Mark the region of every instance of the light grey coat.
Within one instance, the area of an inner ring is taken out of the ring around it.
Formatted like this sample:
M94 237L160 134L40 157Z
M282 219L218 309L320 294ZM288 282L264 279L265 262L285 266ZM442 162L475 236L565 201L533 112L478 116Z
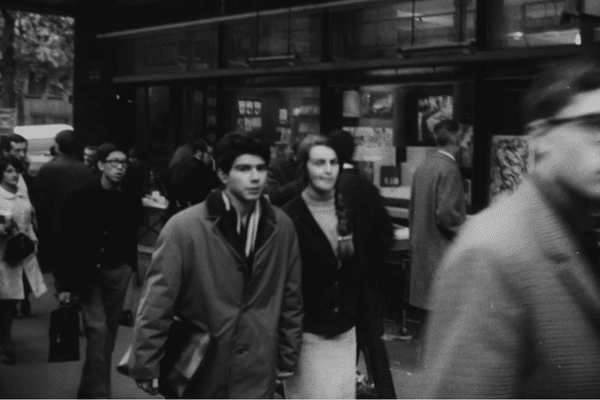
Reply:
M465 225L441 266L433 291L433 310L426 337L425 374L420 397L467 398L521 397L544 398L600 397L600 288L597 267L584 257L564 219L548 203L534 184L526 179L514 194L500 201L476 216Z
M409 210L409 220L411 255L410 282L409 296L411 305L424 309L429 309L430 289L434 276L444 253L459 229L466 217L465 193L461 175L457 164L450 156L436 151L427 157L417 169L413 178Z

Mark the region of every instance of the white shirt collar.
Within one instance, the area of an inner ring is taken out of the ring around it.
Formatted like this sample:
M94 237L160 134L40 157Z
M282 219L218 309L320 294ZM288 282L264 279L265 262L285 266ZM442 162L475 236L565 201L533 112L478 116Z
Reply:
M438 152L445 155L449 157L454 161L456 162L456 160L454 156L448 152L444 150L439 149Z
M16 198L17 196L20 197L24 197L24 196L21 190L18 190L16 194L8 191L1 186L0 187L0 196L10 200Z

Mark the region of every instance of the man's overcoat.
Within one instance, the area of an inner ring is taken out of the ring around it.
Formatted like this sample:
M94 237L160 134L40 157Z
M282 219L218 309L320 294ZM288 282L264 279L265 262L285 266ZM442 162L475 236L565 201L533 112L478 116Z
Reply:
M192 396L200 398L273 398L277 369L294 371L301 344L302 324L301 269L297 238L292 222L282 211L270 205L265 198L260 199L263 214L256 244L257 248L250 266L246 258L232 243L226 233L228 229L221 192L213 191L206 200L175 215L165 226L160 234L145 281L134 331L133 345L134 363L131 374L136 379L149 379L158 377L163 346L174 315L193 324L200 330L210 333L216 340L216 353L202 370L202 384Z
M593 264L580 248L563 216L543 198L538 189L529 181L524 181L516 192L477 215L465 225L441 266L434 285L433 308L426 339L425 371L419 398L600 398L600 287L597 261Z
M430 288L433 281L433 277L446 250L466 217L465 193L461 175L457 164L449 155L436 152L427 157L415 172L412 184L409 211L409 219L411 254L409 301L411 305L424 309L429 309Z

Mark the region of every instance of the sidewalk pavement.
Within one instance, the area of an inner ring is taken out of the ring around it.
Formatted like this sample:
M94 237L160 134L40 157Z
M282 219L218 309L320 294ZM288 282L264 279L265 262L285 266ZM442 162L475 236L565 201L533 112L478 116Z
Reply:
M38 299L32 299L32 315L15 319L13 329L17 360L15 365L0 365L0 398L75 398L83 362L48 363L48 333L50 312L58 307L58 303L54 296L52 274L44 274L49 291ZM411 341L391 340L386 341L396 393L399 398L415 398L415 381L418 375L422 347L419 331L419 324L409 323L408 328L415 336ZM115 372L113 372L113 398L153 398L144 392L138 389L132 380ZM128 348L132 335L132 328L121 326L119 332L113 359L114 367ZM131 308L136 311L140 288L133 284ZM386 337L390 338L391 333L397 332L398 326L389 320L385 322ZM142 271L147 265L149 259L147 254L140 254L140 264ZM85 354L85 338L81 337L80 344L82 359ZM359 369L364 373L364 363L359 363Z

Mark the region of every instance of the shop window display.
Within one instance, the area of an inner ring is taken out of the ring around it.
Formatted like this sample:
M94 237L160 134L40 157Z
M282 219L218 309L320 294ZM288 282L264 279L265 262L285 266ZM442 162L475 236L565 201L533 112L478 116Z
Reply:
M273 157L284 157L291 152L291 144L310 133L320 133L320 92L318 88L306 87L298 87L294 88L247 88L227 91L227 115L228 129L261 134L272 144Z
M352 133L356 143L355 162L363 174L381 189L382 195L387 198L405 200L409 199L413 173L427 155L436 150L432 132L435 125L443 119L456 118L461 124L461 148L457 157L457 161L465 179L465 189L470 204L472 155L473 151L472 107L472 84L456 82L445 84L401 85L374 85L338 90L342 103L342 127Z

